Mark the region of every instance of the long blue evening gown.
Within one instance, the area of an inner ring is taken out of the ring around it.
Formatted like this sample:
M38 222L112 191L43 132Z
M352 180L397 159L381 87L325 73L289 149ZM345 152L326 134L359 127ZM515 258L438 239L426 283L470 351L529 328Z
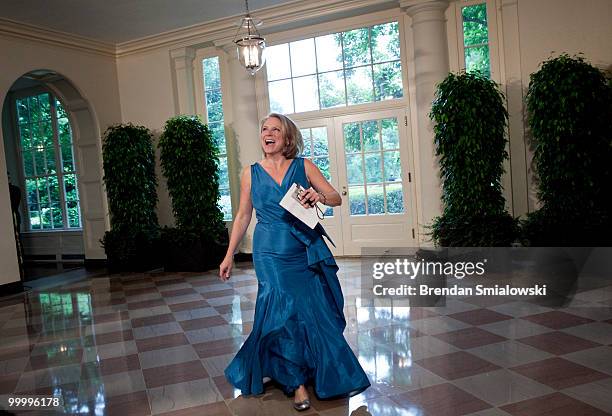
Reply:
M323 398L357 394L371 385L367 377L342 334L346 324L343 311L343 297L337 276L338 267L322 236L327 235L320 224L312 231L280 206L279 202L294 181L306 188L310 186L305 173L303 157L292 160L280 186L258 163L251 165L251 196L257 219L253 244L253 260L258 281L258 291L252 332L225 371L226 378L245 395L263 393L263 377L269 377L281 385L286 393L292 393L300 384L312 384L318 397Z

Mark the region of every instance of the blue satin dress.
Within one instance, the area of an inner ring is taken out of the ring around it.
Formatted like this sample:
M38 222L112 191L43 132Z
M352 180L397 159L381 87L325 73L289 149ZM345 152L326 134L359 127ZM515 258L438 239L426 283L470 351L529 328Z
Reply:
M367 377L343 336L346 323L343 311L343 297L337 275L338 267L322 236L329 238L320 224L313 231L280 206L279 202L292 184L296 182L306 188L310 186L305 173L303 157L292 160L280 186L258 163L251 165L251 196L257 219L253 244L253 260L258 281L258 291L252 332L225 371L226 378L245 395L264 393L263 378L268 376L282 386L286 393L292 393L300 384L312 384L317 396L322 399L356 394L371 386Z

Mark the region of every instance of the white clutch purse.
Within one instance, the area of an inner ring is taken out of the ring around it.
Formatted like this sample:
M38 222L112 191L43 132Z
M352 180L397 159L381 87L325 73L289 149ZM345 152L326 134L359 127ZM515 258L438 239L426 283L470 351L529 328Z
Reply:
M284 208L301 221L306 224L309 228L314 229L318 223L324 216L323 214L328 207L321 204L317 204L312 208L305 208L300 202L299 195L306 190L297 183L293 183L292 185L279 203Z

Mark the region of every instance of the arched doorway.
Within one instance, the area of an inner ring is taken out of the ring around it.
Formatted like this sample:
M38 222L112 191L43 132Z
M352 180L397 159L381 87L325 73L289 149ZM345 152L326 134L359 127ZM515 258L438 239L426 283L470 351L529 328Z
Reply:
M106 200L102 186L100 136L98 125L92 108L73 83L57 72L46 70L36 70L23 75L13 83L5 98L2 113L2 128L6 163L11 182L21 188L21 202L19 211L22 219L20 228L23 256L28 263L37 267L26 268L25 280L56 273L70 267L83 264L90 259L104 258L99 241L105 230Z

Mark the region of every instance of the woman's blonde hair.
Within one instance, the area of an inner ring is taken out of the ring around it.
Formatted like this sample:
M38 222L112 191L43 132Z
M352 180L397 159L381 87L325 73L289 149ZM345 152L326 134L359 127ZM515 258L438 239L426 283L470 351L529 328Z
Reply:
M277 113L269 113L262 121L260 127L260 132L267 120L272 117L278 119L281 123L281 135L286 139L286 145L283 151L283 155L288 159L292 159L294 158L303 152L304 145L302 135L295 122L285 115Z

